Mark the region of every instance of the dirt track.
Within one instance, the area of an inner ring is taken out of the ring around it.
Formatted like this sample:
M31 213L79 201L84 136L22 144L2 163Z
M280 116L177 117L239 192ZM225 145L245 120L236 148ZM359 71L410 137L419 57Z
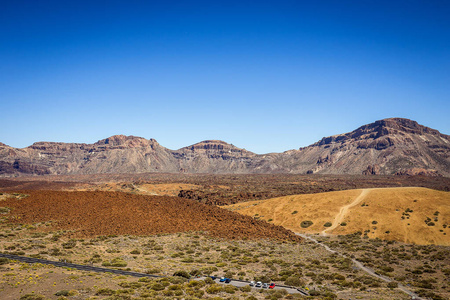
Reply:
M52 221L52 227L40 227L36 230L50 230L61 229L74 231L71 235L79 237L102 235L145 235L193 231L203 231L213 236L233 239L252 238L268 238L282 240L299 241L300 239L294 233L279 226L274 225L216 207L202 204L195 201L172 197L148 196L117 192L94 192L40 191L27 191L28 197L21 199L9 198L2 202L2 206L12 208L8 222L26 224L30 224L47 221Z
M348 211L348 209L356 205L362 201L370 191L372 189L364 189L358 197L351 203L340 208L340 212L336 215L333 221L332 226L326 229L321 232L322 235L326 235L326 231L331 231L338 227L343 220Z

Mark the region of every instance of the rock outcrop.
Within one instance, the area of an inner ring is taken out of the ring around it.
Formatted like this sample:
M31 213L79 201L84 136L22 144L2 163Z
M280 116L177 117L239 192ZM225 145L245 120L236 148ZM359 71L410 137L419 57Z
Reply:
M421 125L414 121L400 118L390 118L362 126L352 132L323 138L315 144L297 150L259 155L225 142L216 140L209 140L176 150L170 150L160 145L156 140L133 136L115 135L92 144L75 143L38 142L26 148L18 149L0 143L0 176L62 174L131 173L154 172L221 173L244 173L359 174L369 175L414 174L430 176L442 175L450 177L450 137L436 130Z

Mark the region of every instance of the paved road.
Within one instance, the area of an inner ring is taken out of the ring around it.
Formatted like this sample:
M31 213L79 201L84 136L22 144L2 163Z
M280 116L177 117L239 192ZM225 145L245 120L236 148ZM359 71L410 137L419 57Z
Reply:
M92 266L61 262L57 261L53 261L22 256L0 253L0 257L4 257L9 259L14 260L20 261L28 263L38 263L56 266L59 267L64 267L76 269L84 271L98 272L105 273L111 273L129 276L139 277L162 278L166 276L161 276L149 274L128 271L113 269ZM286 286L276 286L275 289L285 289L288 293L293 294L300 294L308 296L307 292L300 289L293 288ZM249 285L250 281L232 280L229 284L237 287L241 287ZM219 277L214 281L221 284L226 284L219 281ZM201 277L199 278L195 278L195 280L201 280L207 277ZM254 289L260 289L259 287Z
M345 256L345 255L334 250L310 236L305 234L296 233L296 235L298 235L304 238L314 242L323 247L328 251L332 253L334 253L343 257L350 258L352 261L358 268L372 276L382 280L386 282L396 282L396 281L384 276L380 275L376 273L371 269L364 266L362 263L355 259ZM412 299L423 300L425 300L413 292L403 285L399 284L398 283L398 288L404 292L412 297Z
M290 294L300 294L304 296L308 296L309 294L305 291L301 289L296 288L282 285L276 285L274 289L275 290L285 290ZM216 278L214 281L217 283L226 285L227 284L233 285L233 286L237 287L241 287L248 286L250 282L249 281L245 281L239 280L234 279L229 283L220 282L220 278ZM262 289L262 287L252 287L252 289L256 289L257 290ZM200 277L199 280L205 279L207 277Z
M130 276L137 277L144 277L159 278L163 276L134 272L107 268L97 267L86 265L82 265L62 262L54 261L47 260L21 256L0 253L0 257L4 257L9 259L16 260L29 263L38 263L57 266L58 267L63 267L72 268L80 270L87 271L106 273L111 273Z

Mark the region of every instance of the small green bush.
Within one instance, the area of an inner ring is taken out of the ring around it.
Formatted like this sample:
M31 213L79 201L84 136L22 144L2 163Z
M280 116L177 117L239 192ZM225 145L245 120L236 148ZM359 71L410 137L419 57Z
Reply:
M206 292L209 294L216 294L222 292L223 290L221 286L217 284L212 284L214 285L211 285L206 288Z
M114 290L107 288L99 288L101 289L97 290L96 295L112 295L116 292Z
M346 226L348 224L346 222L342 222L341 224L340 222L340 226Z
M174 276L183 277L188 279L192 276L187 272L185 271L177 271L172 275Z
M305 221L302 221L300 225L302 228L307 228L311 226L312 224L313 226L313 222L309 220Z
M390 282L387 284L387 287L391 289L396 288L398 287L398 283L396 282L392 282L394 281Z
M156 291L160 291L165 289L165 286L163 284L159 283L154 283L156 284L151 285L151 289Z
M332 225L332 223L330 222L326 222L324 225L324 227L331 227Z
M62 247L65 249L70 249L75 247L77 242L76 240L72 239L67 242L65 243L62 243Z
M284 283L289 286L295 286L299 287L303 285L304 285L304 283L300 278L295 276L290 276L292 277L288 277Z

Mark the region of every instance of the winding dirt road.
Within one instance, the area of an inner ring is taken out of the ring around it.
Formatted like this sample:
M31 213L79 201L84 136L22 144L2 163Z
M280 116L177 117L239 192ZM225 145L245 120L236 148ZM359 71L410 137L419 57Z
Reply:
M335 217L333 221L332 226L322 231L320 234L324 236L329 235L325 232L331 231L338 227L344 219L347 214L349 209L357 205L369 194L372 189L363 189L360 195L356 197L354 201L347 205L341 207L339 213ZM356 267L360 269L370 275L386 282L392 282L393 280L387 277L378 274L370 268L366 267L359 261L353 258L350 258ZM312 236L305 234L295 233L304 238L314 242L323 247L328 251L346 258L346 256L313 238ZM412 297L412 299L423 299L403 285L398 284L398 289L402 290L405 293Z
M333 221L332 226L326 229L321 232L321 235L327 235L326 231L331 231L338 227L341 224L349 209L350 208L355 206L359 204L369 193L372 189L363 189L360 195L351 203L340 208L340 212L336 215Z

